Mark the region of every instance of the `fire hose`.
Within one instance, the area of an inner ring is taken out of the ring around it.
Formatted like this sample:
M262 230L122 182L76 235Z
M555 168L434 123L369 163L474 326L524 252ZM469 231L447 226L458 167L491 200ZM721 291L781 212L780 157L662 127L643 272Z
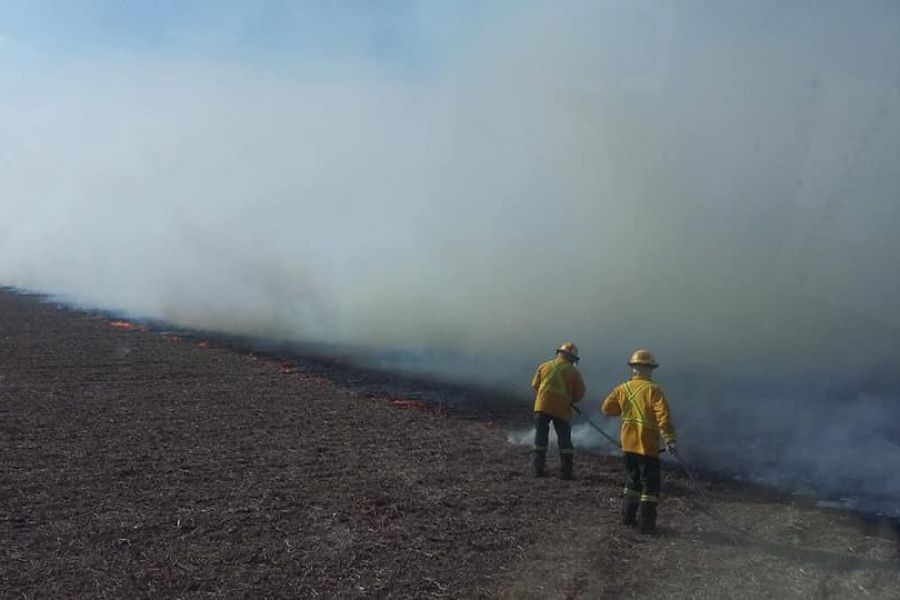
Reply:
M587 417L575 404L571 404L572 409L577 413L584 419L586 423L592 427L611 443L621 450L621 445L611 436L605 432L591 421Z
M622 449L620 444L613 437L606 433L599 427L592 422L576 405L572 404L572 408L583 418L585 422L601 434L605 438L611 443L615 445L618 449ZM667 451L664 447L658 451L662 453Z
M746 531L727 521L717 505L713 502L706 490L679 454L670 451L670 457L671 455L681 469L687 476L694 490L702 500L705 505L711 510L713 519L726 529L730 529L737 532L741 535L747 536ZM595 424L576 406L573 403L571 406L574 411L583 418L585 422L597 431L608 441L622 451L620 443ZM737 539L734 535L726 534L731 539L732 543L736 543ZM667 452L665 448L662 448L659 453Z
M747 533L728 522L717 506L709 496L704 487L695 476L686 463L676 452L669 453L688 477L694 489L704 502L715 514L715 519L726 527L737 529L743 534ZM611 443L621 450L621 445L611 436L605 432L591 421L576 405L572 404L572 408L583 418L585 422L597 431ZM667 452L664 447L660 452Z

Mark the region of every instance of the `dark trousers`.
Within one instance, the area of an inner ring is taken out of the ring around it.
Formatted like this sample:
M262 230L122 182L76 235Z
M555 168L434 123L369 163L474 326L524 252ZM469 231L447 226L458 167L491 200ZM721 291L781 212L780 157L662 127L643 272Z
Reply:
M534 416L535 432L534 455L534 462L535 476L543 478L549 439L549 426L552 421L557 435L561 466L561 478L565 480L573 479L573 448L571 438L571 427L569 423L563 420L545 413L537 412Z
M634 453L625 452L624 457L627 475L625 486L625 494L641 502L658 502L661 477L660 460L655 457L650 457Z
M549 441L549 426L552 421L558 440L558 446L561 455L568 454L572 454L573 448L571 437L571 427L569 423L563 420L545 413L537 412L534 415L535 434L534 449L537 452L547 452Z
M660 460L655 457L650 457L634 453L625 452L624 457L627 474L624 492L623 515L624 524L631 526L640 524L641 533L653 533L656 528L657 505L659 495L661 475Z

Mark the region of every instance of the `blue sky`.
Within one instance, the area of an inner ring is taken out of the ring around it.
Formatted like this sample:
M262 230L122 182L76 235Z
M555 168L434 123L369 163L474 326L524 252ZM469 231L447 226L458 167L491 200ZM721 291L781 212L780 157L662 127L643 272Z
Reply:
M370 0L299 2L276 0L256 2L225 0L220 2L163 0L151 2L102 0L95 1L1 0L0 5L0 33L8 50L13 46L20 58L37 56L48 61L89 58L101 55L166 57L178 56L271 62L364 57L403 68L419 68L439 59L448 50L461 44L496 13L526 8L529 3L488 3L458 2L438 4L402 0L378 2Z
M37 58L50 62L106 56L192 57L277 63L324 59L338 60L365 57L393 67L422 70L452 55L482 33L494 36L519 16L538 6L559 6L558 11L584 15L588 20L614 22L623 11L639 18L618 23L618 33L628 38L646 15L670 15L700 40L732 41L742 39L781 41L810 35L810 28L835 27L835 35L873 27L897 30L897 4L888 0L857 3L839 1L806 3L685 1L675 4L651 2L578 2L543 3L531 0L429 2L410 0L330 0L308 1L272 0L154 0L0 0L0 33L6 51L0 57L7 62ZM886 32L875 30L871 34L882 37ZM836 39L841 46L849 40Z

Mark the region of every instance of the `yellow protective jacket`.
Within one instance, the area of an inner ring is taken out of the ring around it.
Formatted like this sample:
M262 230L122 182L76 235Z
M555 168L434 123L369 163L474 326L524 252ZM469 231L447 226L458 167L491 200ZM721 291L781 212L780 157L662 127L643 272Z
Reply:
M654 457L658 457L660 434L667 443L675 442L675 430L671 420L668 404L661 388L649 379L635 375L631 380L616 387L602 403L601 410L605 415L622 415L621 442L623 451Z
M585 394L585 388L581 374L573 364L558 357L539 365L532 381L532 386L536 394L533 411L546 413L554 417L570 422L572 415L571 405L581 400Z

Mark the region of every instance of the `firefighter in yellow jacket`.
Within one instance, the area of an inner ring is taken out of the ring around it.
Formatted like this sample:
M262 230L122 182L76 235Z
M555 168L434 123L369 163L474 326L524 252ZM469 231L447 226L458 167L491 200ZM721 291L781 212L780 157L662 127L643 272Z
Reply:
M535 373L532 383L536 396L533 407L535 430L534 457L535 477L544 477L549 435L549 426L552 421L557 435L560 455L562 479L572 479L573 471L573 448L571 438L572 405L584 398L585 388L582 377L575 365L579 361L578 348L571 342L566 342L557 349L555 358L540 365Z
M632 379L616 387L602 403L601 410L605 415L621 415L621 441L627 473L624 492L623 517L624 525L638 526L638 516L641 533L654 533L656 525L657 507L660 485L660 436L664 441L668 452L675 454L675 430L671 420L667 401L660 387L652 381L652 371L659 366L652 354L646 350L637 350L632 355L628 363L632 370Z

